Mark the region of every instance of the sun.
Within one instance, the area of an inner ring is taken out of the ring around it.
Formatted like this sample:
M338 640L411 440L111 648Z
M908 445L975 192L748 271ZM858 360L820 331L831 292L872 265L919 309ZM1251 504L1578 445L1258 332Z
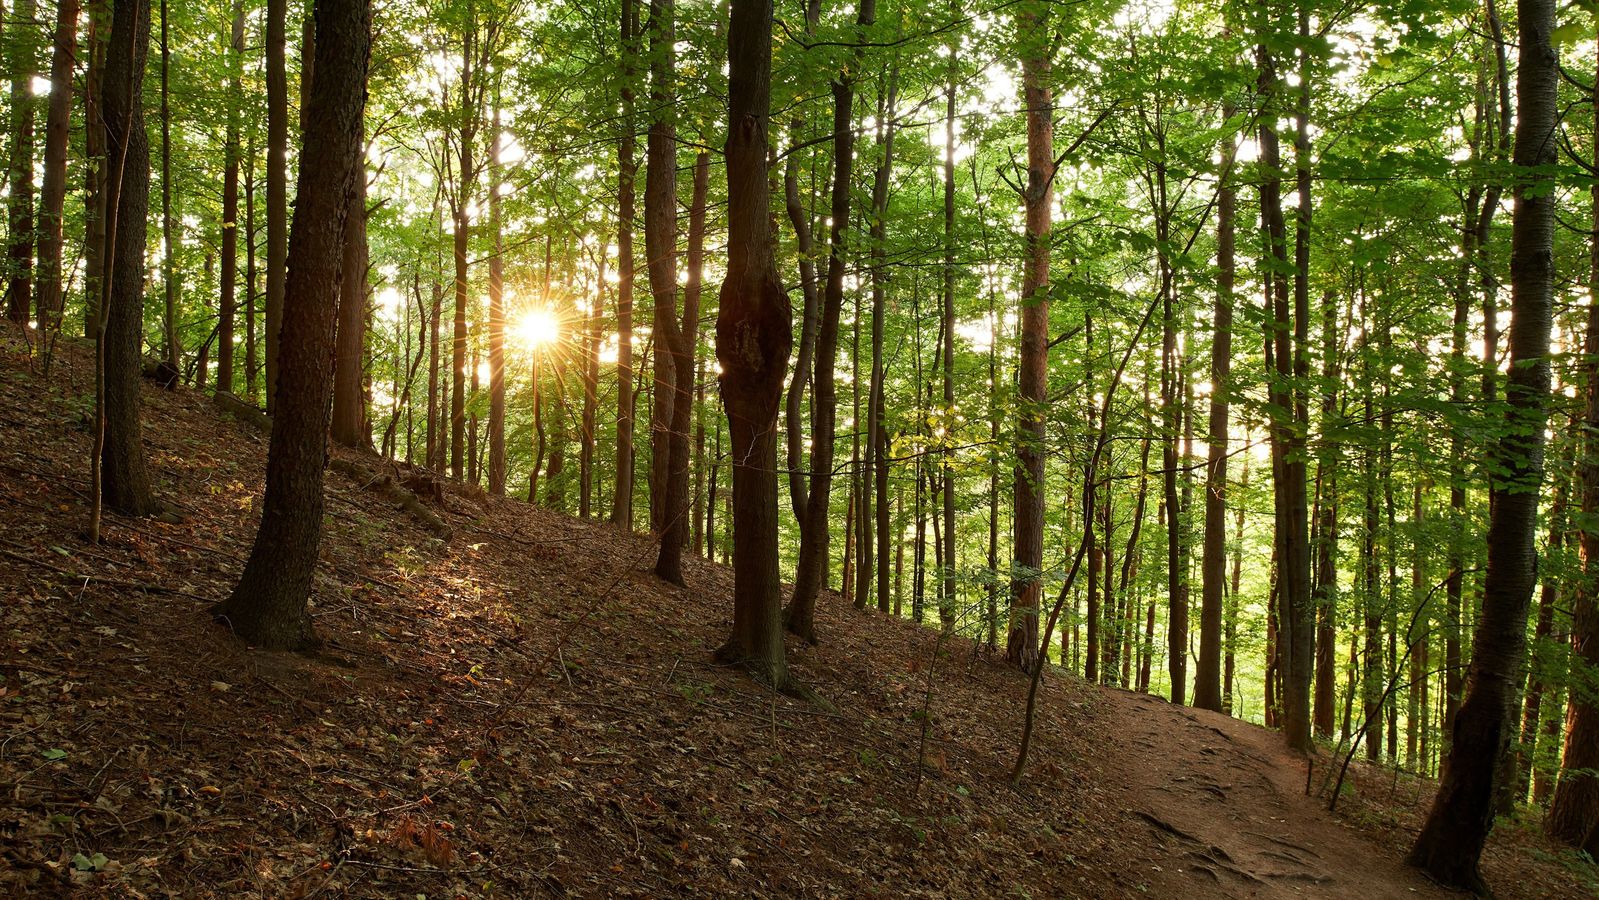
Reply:
M522 313L513 326L511 333L513 342L526 350L535 351L556 343L560 339L561 331L560 322L553 312L544 308L533 308Z

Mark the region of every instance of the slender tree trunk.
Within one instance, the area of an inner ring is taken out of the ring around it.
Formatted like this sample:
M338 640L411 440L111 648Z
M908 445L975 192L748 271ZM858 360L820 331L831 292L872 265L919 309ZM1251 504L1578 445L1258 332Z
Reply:
M688 526L688 420L692 411L692 344L677 307L677 223L675 91L675 29L673 0L650 0L650 17L652 122L647 141L645 207L646 254L653 299L653 333L655 340L655 381L653 393L651 507L652 527L662 536L655 571L661 579L680 586L684 583L681 562ZM703 204L696 163L696 202ZM698 316L697 309L684 311L684 319ZM703 229L703 210L695 210Z
M940 608L946 622L954 622L956 605L957 533L955 506L954 434L957 422L955 406L954 372L955 316L955 182L954 177L956 86L959 71L958 42L951 42L948 59L949 71L946 86L945 145L943 149L943 206L942 327L944 334L942 369L942 408L940 416L945 423L939 457L941 479L943 527L945 536L944 556L940 561ZM1040 483L1037 487L1041 492L1044 486Z
M1552 41L1556 10L1552 0L1520 0L1518 5L1521 34L1514 165L1518 170L1511 252L1512 324L1509 335L1510 369L1505 381L1506 427L1492 452L1500 474L1494 480L1482 611L1477 624L1465 698L1455 718L1451 742L1435 803L1407 860L1447 886L1486 891L1477 864L1493 821L1492 798L1496 762L1513 731L1509 703L1524 660L1528 608L1536 577L1535 533L1551 375L1549 356L1553 278L1552 244L1555 196L1548 183L1556 149L1558 58Z
M870 256L871 260L870 371L865 435L867 440L866 465L861 478L862 497L870 499L863 503L859 543L861 563L858 575L857 604L867 605L874 566L877 591L876 604L880 612L889 612L889 517L887 443L884 421L884 369L883 346L886 315L886 225L893 160L893 149L899 68L897 58L890 71L886 100L879 116L878 144L881 153L873 181Z
M830 535L830 511L837 410L835 371L839 328L843 299L854 158L853 110L855 69L860 59L858 50L852 63L832 80L834 169L828 266L816 339L812 413L811 481L801 533L801 542L793 595L785 615L785 629L806 641L815 643L814 610L818 592L827 584ZM861 0L857 18L858 27L868 27L875 21L876 0Z
M288 119L286 60L285 55L287 0L266 0L266 49L267 117L268 142L266 182L267 262L264 327L265 331L265 385L267 410L270 414L276 410L279 355L286 273L285 269L288 243L287 171Z
M1053 166L1053 97L1050 79L1049 36L1043 8L1028 2L1018 15L1022 46L1023 97L1027 129L1028 177L1024 197L1026 239L1021 302L1016 466L1013 491L1014 575L1011 587L1011 607L1006 646L1008 660L1028 672L1037 664L1043 540L1045 452L1045 407L1047 400L1048 309Z
M318 0L315 11L318 78L308 98L300 175L297 184L298 205L289 253L292 264L286 284L280 402L273 421L260 529L238 586L212 613L245 641L270 649L300 649L316 641L305 609L318 556L324 505L322 479L333 390L334 335L343 265L344 231L355 183L361 176L362 122L370 41L370 0Z
M164 294L163 330L165 359L173 372L182 371L182 349L178 334L177 281L172 204L171 141L171 121L169 84L170 62L170 34L168 0L161 0L161 83L160 87L162 208L162 236L163 246L162 271Z
M86 158L84 191L85 203L85 233L83 246L85 297L84 335L96 339L101 323L100 311L105 294L106 226L107 212L105 190L108 157L102 108L103 100L102 84L106 65L106 37L112 18L110 0L87 0L86 8L88 23L83 100L84 140Z
M599 357L603 334L605 292L607 288L606 268L608 255L603 243L597 257L596 293L588 317L584 347L583 375L584 401L581 424L582 438L580 449L580 517L587 519L594 515L595 497L595 481L594 477L598 407ZM502 438L503 442L503 393L502 389Z
M793 374L788 390L785 410L786 458L790 502L796 522L807 522L808 485L803 467L806 432L802 420L805 388L814 365L815 339L820 311L814 256L812 216L802 203L799 187L799 155L792 146L784 167L785 209L794 231L802 295L804 300L800 341ZM805 7L805 34L813 33L820 15L820 0L807 0ZM801 141L805 122L797 115L791 122L790 131L796 144Z
M489 214L493 245L489 266L488 317L490 386L488 489L493 496L505 496L507 471L505 436L506 407L504 338L506 321L504 297L504 249L502 199L502 169L503 135L498 89L496 91L492 121L493 135L489 161ZM594 387L587 358L585 366L584 448L582 462L581 512L586 519L589 514L590 467L593 443L593 409ZM602 297L604 288L603 253L601 249L601 269L596 297ZM600 300L596 299L595 316L597 319Z
M616 478L610 521L631 528L633 519L634 467L634 423L632 329L634 274L633 232L635 215L636 143L633 115L633 61L637 55L637 0L622 0L620 25L622 52L620 97L621 103L621 133L619 142L617 327L618 331L618 415L616 427Z
M62 261L64 204L67 186L67 160L70 141L74 61L77 50L77 27L80 9L80 0L58 0L50 78L51 86L46 126L46 142L38 221L38 294L36 319L47 343L59 328L64 307Z
M370 451L364 378L365 338L368 301L367 296L368 249L366 216L367 210L367 178L363 152L351 190L342 251L343 273L338 307L332 407L331 437L340 445Z
M10 144L8 188L8 255L9 267L7 282L8 315L15 322L27 322L33 304L34 206L34 158L35 100L31 86L37 67L36 0L15 0L6 32L7 60L11 74L10 95Z
M257 396L257 380L260 370L257 337L257 306L256 302L257 258L255 199L255 161L256 151L253 134L246 142L245 163L243 174L245 201L245 251L246 259L244 309L245 313L245 370L246 398L254 404Z
M669 439L671 461L665 493L666 520L657 572L665 580L682 585L681 554L689 542L691 521L690 474L690 435L694 418L695 363L704 262L704 235L710 172L710 155L702 150L696 156L690 212L688 243L688 278L685 285L682 318L671 331L674 379Z
M460 97L458 140L457 182L453 201L454 311L452 348L449 459L450 477L459 482L464 476L467 391L466 386L467 364L470 206L476 179L474 148L480 110L475 106L477 37L475 20L467 23L462 32L462 55L463 65L457 90Z
M240 108L243 104L242 73L245 21L243 0L234 0L229 52L229 92L230 104L224 150L224 172L221 249L216 390L220 393L234 393L234 341L237 304L239 211L240 139Z
M1237 136L1228 134L1222 148L1221 177L1217 201L1217 296L1214 311L1210 374L1211 393L1207 439L1208 450L1205 498L1205 532L1201 564L1202 591L1199 653L1197 661L1194 706L1220 712L1224 707L1224 693L1220 676L1226 583L1227 544L1226 504L1231 342L1235 272L1235 243L1234 228L1236 193L1231 176ZM1223 120L1230 120L1236 111L1231 103L1223 107Z

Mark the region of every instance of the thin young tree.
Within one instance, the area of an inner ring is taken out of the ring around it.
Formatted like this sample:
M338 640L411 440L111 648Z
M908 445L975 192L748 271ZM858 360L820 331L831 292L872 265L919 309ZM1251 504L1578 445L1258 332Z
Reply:
M333 388L334 342L343 265L344 233L357 178L361 178L362 128L370 47L370 0L317 0L314 15L317 77L309 93L297 185L297 209L289 245L278 405L270 439L261 524L241 578L231 595L212 612L246 642L269 649L294 650L313 645L315 638L306 610L321 539L324 500L323 479Z

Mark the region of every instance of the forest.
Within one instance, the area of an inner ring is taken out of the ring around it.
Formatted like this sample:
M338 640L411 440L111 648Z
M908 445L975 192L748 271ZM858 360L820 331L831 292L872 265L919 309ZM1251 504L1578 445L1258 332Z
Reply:
M547 622L503 599L497 623L556 652L505 684L487 731L498 735L526 692L574 688L568 636L595 630L622 593L658 629L716 614L717 641L658 651L743 690L778 716L850 717L855 699L817 663L909 647L916 790L950 726L929 710L982 659L997 686L969 696L994 722L985 791L1061 777L1079 691L1148 717L1187 707L1224 738L1270 728L1278 765L1328 809L1386 779L1416 787L1412 811L1378 841L1437 886L1516 895L1482 860L1508 829L1586 890L1599 890L1599 225L1599 5L1551 0L945 0L9 0L1 17L5 229L0 528L12 615L0 686L14 701L51 657L18 655L79 587L130 596L195 595L174 627L216 653L322 662L362 628L362 591L422 577L427 559L494 553L553 567L569 596ZM56 861L7 863L70 887L117 874L73 846ZM401 841L444 870L465 838L407 824ZM151 560L159 541L238 547L202 585L194 552ZM614 541L557 563L563 542ZM43 721L2 718L7 743ZM844 876L788 891L850 892ZM482 690L493 646L464 679ZM498 591L461 574L452 590ZM345 558L360 527L364 562Z

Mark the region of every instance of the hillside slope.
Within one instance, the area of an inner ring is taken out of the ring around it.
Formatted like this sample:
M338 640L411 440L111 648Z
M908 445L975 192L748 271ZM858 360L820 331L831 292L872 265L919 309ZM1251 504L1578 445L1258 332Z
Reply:
M0 562L0 891L46 895L86 891L118 896L623 896L627 895L1381 897L1445 895L1398 862L1426 788L1406 783L1388 804L1349 802L1357 828L1303 795L1304 771L1271 734L1238 721L1060 677L1045 679L1034 761L1020 790L1007 786L1026 680L963 642L846 607L829 594L818 611L821 647L790 646L794 671L838 707L835 714L769 692L709 660L729 624L729 570L691 558L686 591L653 579L651 539L509 501L452 491L437 511L454 531L442 542L383 495L330 470L327 536L312 609L325 648L310 656L250 652L204 614L236 580L255 528L266 440L216 413L200 394L146 389L146 442L159 492L181 522L109 519L101 547L84 541L92 363L82 346L67 346L48 380L29 368L16 332L0 333ZM1581 877L1536 839L1514 832L1496 837L1485 868L1505 897L1582 896ZM1388 791L1385 775L1357 772L1357 798Z

